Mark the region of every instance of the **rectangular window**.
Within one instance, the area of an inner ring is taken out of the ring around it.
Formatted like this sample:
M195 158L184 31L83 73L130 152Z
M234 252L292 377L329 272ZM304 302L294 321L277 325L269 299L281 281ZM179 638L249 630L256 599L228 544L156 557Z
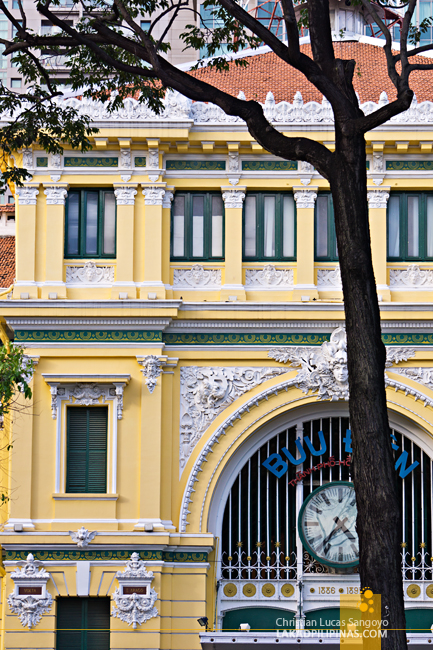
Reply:
M85 190L69 192L67 201L66 218L65 257L116 257L116 206L114 192L110 190Z
M392 193L388 202L387 211L387 233L388 259L397 261L433 259L433 194L425 193L409 193Z
M110 598L104 597L87 598L73 597L59 597L56 599L57 609L56 642L56 650L110 650Z
M21 88L22 84L22 80L19 78L12 78L11 81L11 88Z
M146 32L148 32L151 26L151 21L149 20L141 20L140 25L141 29Z
M180 194L176 193L173 203L172 214L171 259L195 260L222 259L224 255L224 213L222 196L209 193L190 193Z
M338 254L335 231L334 216L332 197L331 193L321 193L317 198L315 208L315 259L319 261L338 261Z
M66 493L105 493L107 480L107 433L108 407L67 407L67 451L66 474Z
M286 260L295 258L295 206L293 194L275 193L256 193L247 195L244 206L243 243L243 256L245 260Z

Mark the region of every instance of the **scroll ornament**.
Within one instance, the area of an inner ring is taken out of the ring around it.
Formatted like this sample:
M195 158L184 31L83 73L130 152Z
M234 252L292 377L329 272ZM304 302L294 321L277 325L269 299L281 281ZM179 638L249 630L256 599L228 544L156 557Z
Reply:
M15 586L14 592L8 596L7 602L12 612L18 615L23 626L30 629L36 626L40 621L43 615L50 611L53 601L51 594L46 589L46 585L51 575L42 567L42 563L35 560L33 555L29 553L24 566L11 573L11 578L14 582Z
M116 573L116 577L119 583L119 587L115 591L113 596L116 606L112 611L112 615L132 626L134 630L143 623L154 617L158 616L158 611L154 606L158 596L156 592L151 586L154 576L153 572L147 570L144 561L140 559L139 554L134 552L126 564L125 571ZM126 587L127 593L124 592Z

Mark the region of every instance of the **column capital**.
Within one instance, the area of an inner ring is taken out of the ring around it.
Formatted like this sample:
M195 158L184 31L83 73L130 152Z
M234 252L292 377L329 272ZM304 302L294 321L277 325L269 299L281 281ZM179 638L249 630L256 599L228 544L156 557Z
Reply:
M222 196L226 209L242 208L243 204L246 194L246 187L239 187L235 189L232 187L222 187Z
M116 203L119 207L119 205L134 205L137 192L136 186L129 186L123 185L119 186L115 185L114 193L116 198Z
M162 207L170 209L171 207L171 203L174 197L174 193L170 190L174 188L169 188L171 189L166 189L164 195L162 203Z
M145 205L155 205L162 206L164 201L165 193L165 185L153 185L149 186L142 186L142 190L145 200Z
M67 196L68 184L63 184L59 185L44 185L44 193L46 196L46 205L65 205L65 201Z
M383 209L387 207L387 202L389 198L390 194L390 187L386 187L378 189L368 189L367 193L367 197L369 208L370 209L380 208Z
M312 187L306 188L303 186L301 187L293 187L294 197L296 204L298 209L302 209L309 208L309 209L314 208L317 197L318 187Z
M39 193L38 186L28 186L24 187L16 187L16 196L18 199L18 205L36 205L37 197Z

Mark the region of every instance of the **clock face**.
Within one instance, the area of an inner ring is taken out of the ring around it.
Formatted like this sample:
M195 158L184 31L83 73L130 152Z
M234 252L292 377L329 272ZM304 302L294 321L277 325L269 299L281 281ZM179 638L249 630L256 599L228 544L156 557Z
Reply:
M305 549L320 563L330 566L343 568L356 566L359 562L359 547L358 536L355 528L357 513L355 491L352 482L331 482L320 487L310 494L305 500L299 513L298 526L300 536Z

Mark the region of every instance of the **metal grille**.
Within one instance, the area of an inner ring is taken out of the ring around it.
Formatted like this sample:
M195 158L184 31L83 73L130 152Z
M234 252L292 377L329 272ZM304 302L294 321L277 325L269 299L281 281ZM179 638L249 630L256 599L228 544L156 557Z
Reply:
M225 508L222 531L221 578L231 580L293 580L302 573L327 573L329 569L315 561L303 549L297 534L298 513L305 498L318 487L332 481L350 481L350 455L345 450L346 431L350 428L348 417L331 417L305 421L282 431L264 444L248 459L232 485ZM417 461L418 466L399 482L403 506L404 526L402 533L402 566L404 578L414 580L432 580L432 517L433 505L432 482L432 460L413 442L397 431L392 430L399 450L394 452L396 461L403 449L408 453L406 467ZM284 446L297 462L296 466L288 462L288 472L278 480L262 463L273 453L280 453Z

